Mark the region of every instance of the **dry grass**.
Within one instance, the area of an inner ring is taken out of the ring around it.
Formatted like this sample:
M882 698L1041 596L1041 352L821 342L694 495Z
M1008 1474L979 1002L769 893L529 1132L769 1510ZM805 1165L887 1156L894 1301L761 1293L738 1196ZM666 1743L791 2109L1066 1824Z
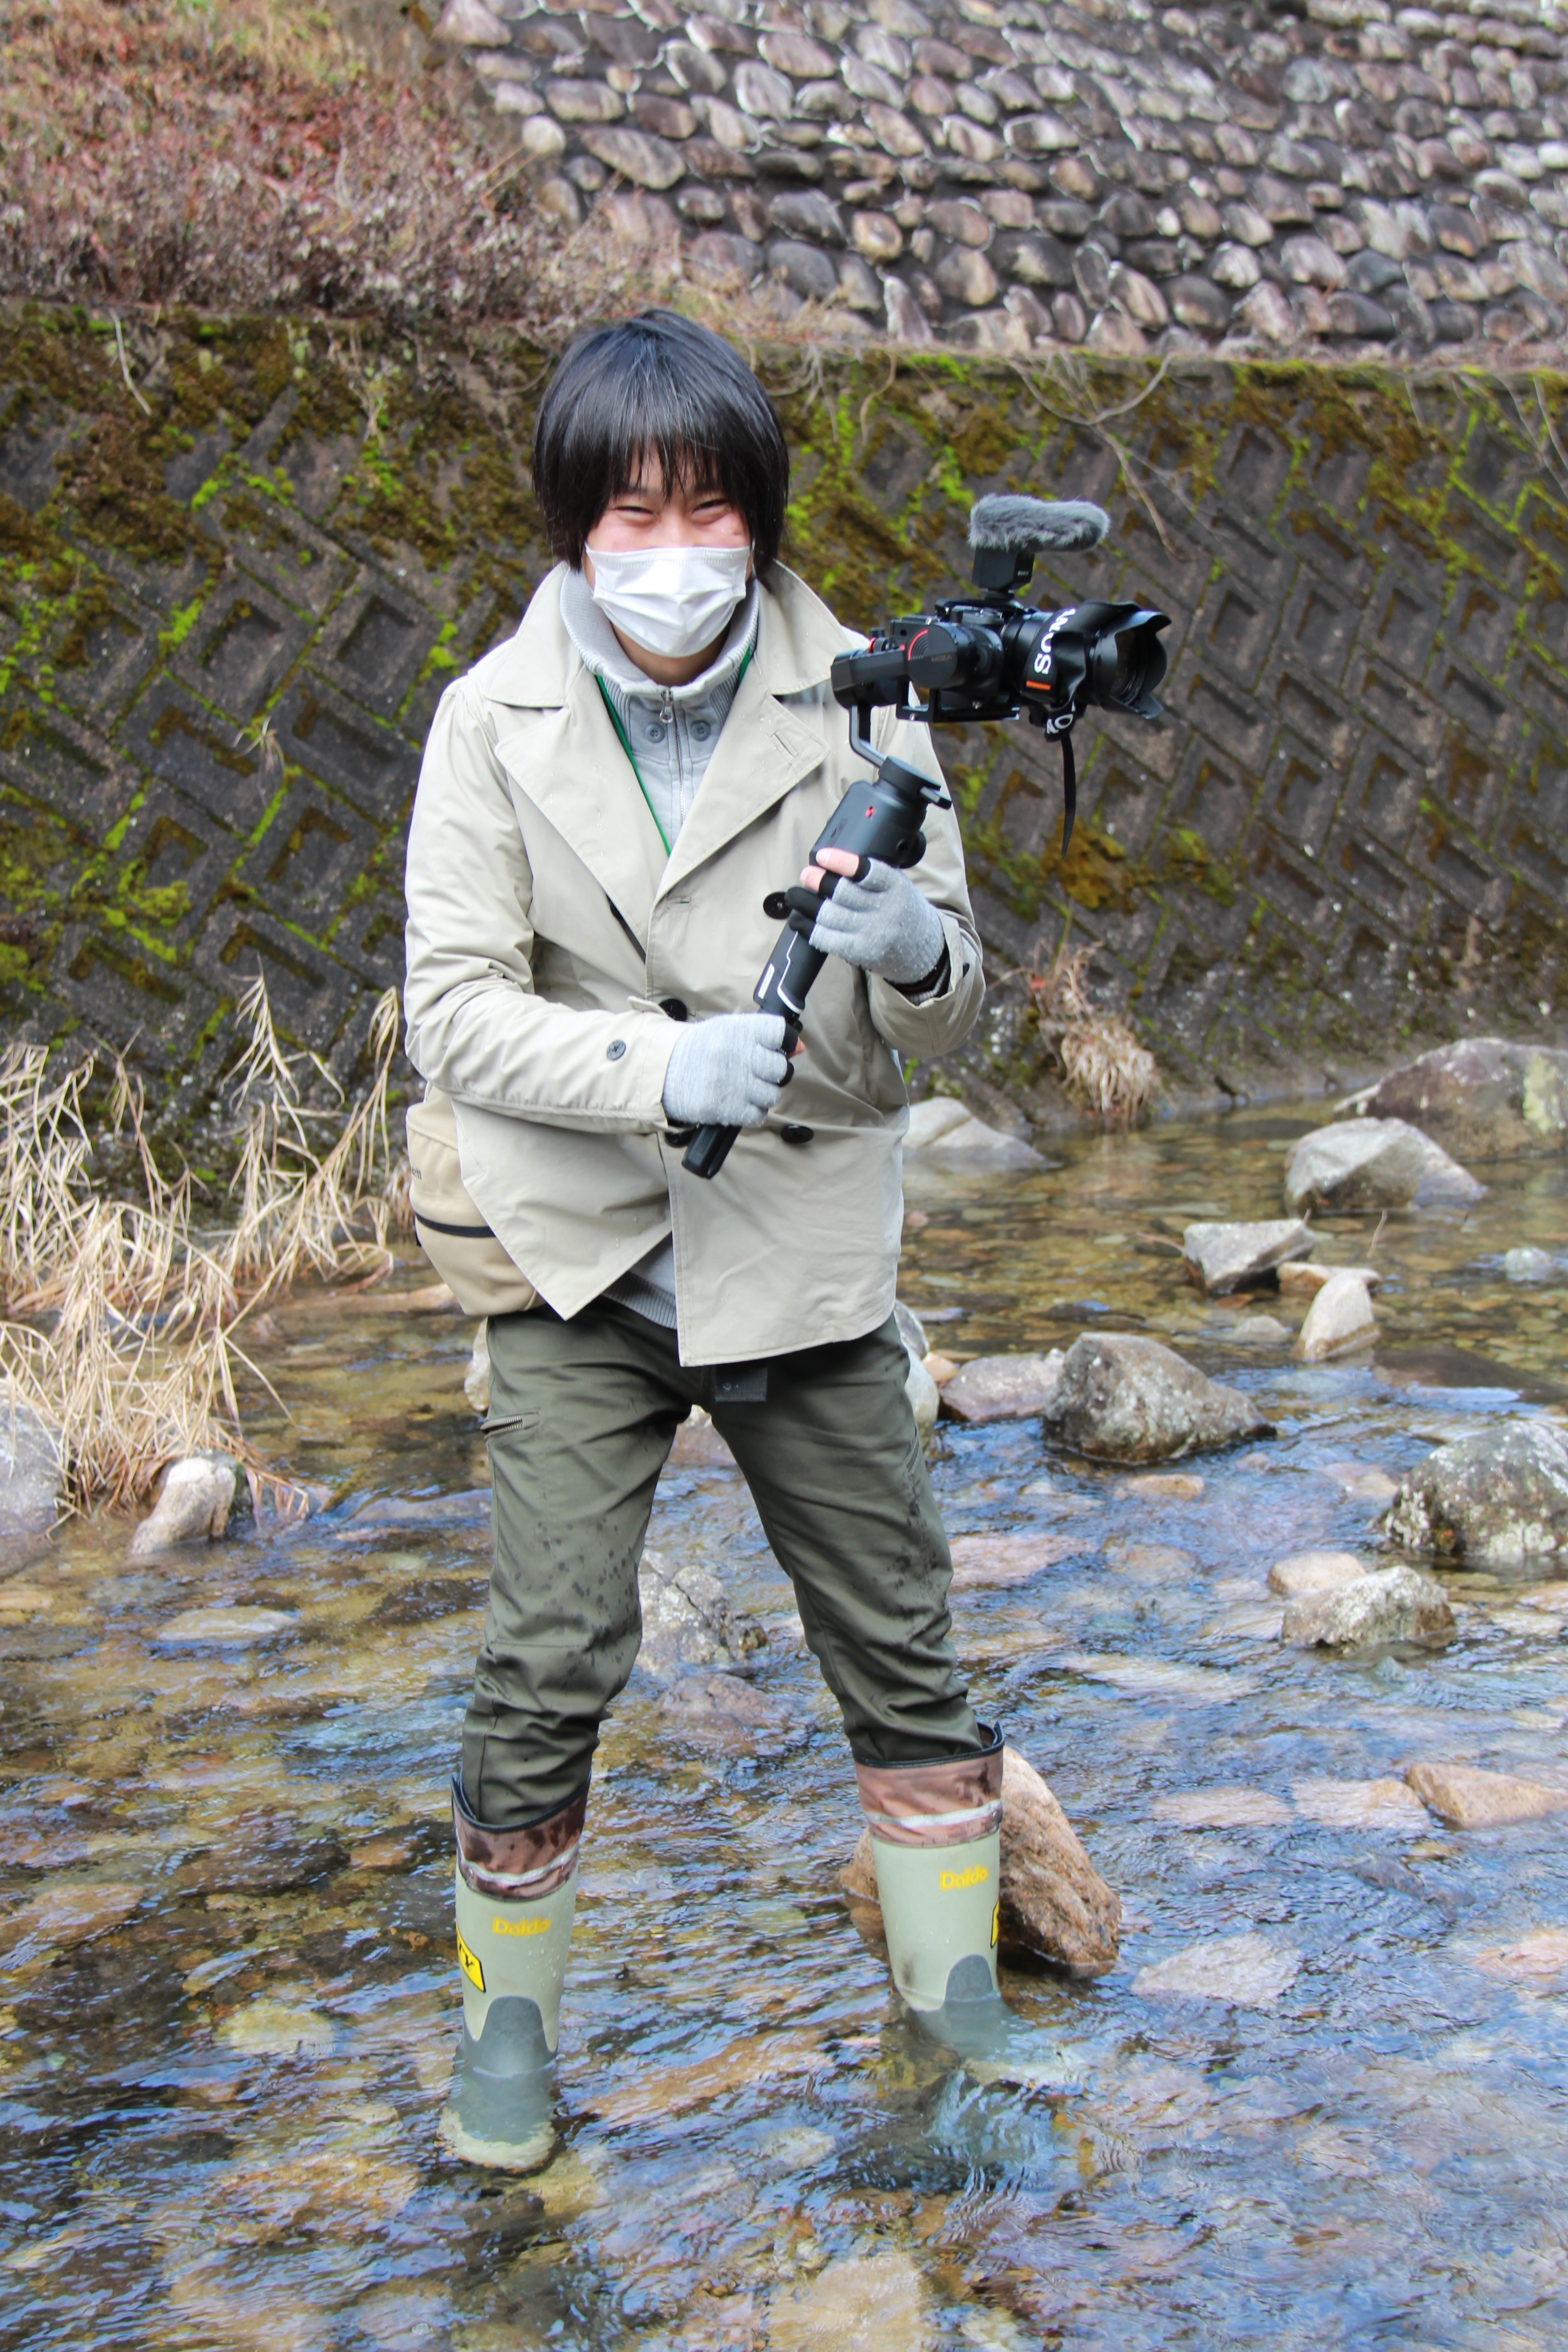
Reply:
M582 227L569 236L535 206L530 168L496 118L477 114L467 58L422 43L389 8L363 20L358 47L308 0L0 0L0 293L121 307L166 305L379 318L407 325L506 320L542 347L558 347L587 320L620 314L653 299L672 302L744 344L785 343L807 355L865 332L836 303L778 318L773 289L687 279L679 253L646 242L649 226L635 193L614 181Z
M1129 1126L1146 1112L1159 1082L1156 1062L1121 1015L1098 1010L1088 992L1088 974L1096 950L1091 944L1070 950L1064 945L1045 971L1023 974L1041 1034L1068 1092L1109 1126Z
M108 1200L93 1188L92 1065L51 1079L42 1048L12 1048L0 1066L0 1389L33 1410L57 1438L68 1507L128 1507L146 1498L164 1464L192 1451L227 1451L258 1470L241 1429L236 1367L267 1385L237 1335L247 1313L304 1276L362 1286L390 1270L402 1173L390 1150L385 1104L399 1023L396 991L387 991L373 1017L374 1074L357 1100L321 1114L304 1108L301 1081L326 1075L314 1058L284 1051L259 979L241 1001L251 1038L229 1082L239 1146L232 1221L210 1232L197 1224L189 1177L165 1178L147 1144L139 1087L116 1066L102 1125L106 1139L131 1134L142 1176L143 1201Z
M413 320L504 316L546 327L553 300L550 257L559 236L535 216L514 161L497 162L438 75L420 80L356 58L322 11L292 0L0 0L0 292L57 299L366 313Z

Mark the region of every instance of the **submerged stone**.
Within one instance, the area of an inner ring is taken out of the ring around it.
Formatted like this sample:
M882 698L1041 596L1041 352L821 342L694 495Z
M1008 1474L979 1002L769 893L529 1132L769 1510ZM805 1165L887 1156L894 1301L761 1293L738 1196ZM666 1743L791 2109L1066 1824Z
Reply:
M1498 1826L1568 1811L1568 1789L1538 1783L1510 1774L1489 1771L1456 1763L1421 1762L1413 1765L1405 1775L1409 1786L1431 1811L1446 1823L1461 1828Z
M734 1675L719 1672L710 1675L694 1675L683 1677L667 1692L660 1717L680 1737L698 1745L770 1754L802 1744L809 1736L810 1725L784 1704Z
M1273 1424L1237 1390L1213 1381L1161 1343L1136 1334L1109 1333L1080 1338L1067 1353L1055 1395L1044 1416L1047 1437L1089 1457L1132 1463L1167 1460L1274 1433Z
M154 1637L159 1643L169 1645L248 1647L297 1630L298 1619L291 1613L266 1608L216 1607L184 1611L157 1627Z
M1056 1533L1032 1532L958 1537L950 1544L953 1566L951 1590L954 1592L1007 1588L1029 1580L1045 1568L1086 1548L1079 1539Z
M1384 1524L1390 1541L1413 1549L1430 1550L1444 1561L1463 1565L1509 1567L1568 1556L1568 1438L1550 1421L1517 1421L1438 1448L1401 1481Z
M1132 1991L1139 1998L1196 2000L1259 2009L1272 2007L1299 1974L1300 1960L1293 1947L1256 1933L1198 1941L1163 1961L1142 1969L1133 1979Z
M1183 1238L1184 1259L1188 1278L1211 1296L1226 1296L1269 1280L1286 1261L1308 1257L1315 1246L1317 1238L1303 1220L1293 1218L1251 1223L1196 1223L1187 1226Z
M777 2286L768 2306L767 2343L770 2352L843 2352L851 2346L858 2352L924 2352L934 2341L922 2276L911 2256L890 2249L837 2259L806 2283Z

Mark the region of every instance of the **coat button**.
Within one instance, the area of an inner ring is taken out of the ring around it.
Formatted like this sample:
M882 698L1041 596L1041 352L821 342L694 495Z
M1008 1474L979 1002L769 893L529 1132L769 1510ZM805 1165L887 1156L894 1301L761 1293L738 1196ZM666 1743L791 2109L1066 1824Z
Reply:
M710 723L700 719L693 722L691 731L694 739L700 741L705 741L710 731Z
M814 1131L809 1126L791 1122L781 1129L781 1139L787 1145L803 1146L814 1139Z
M689 1008L682 1000L673 996L660 1001L660 1008L667 1017L675 1022L683 1023L689 1019Z
M662 724L656 722L647 727L647 740L654 743L663 742L667 730Z
M612 1061L616 1061L624 1056L627 1047L623 1040L616 1039L606 1047L606 1058Z

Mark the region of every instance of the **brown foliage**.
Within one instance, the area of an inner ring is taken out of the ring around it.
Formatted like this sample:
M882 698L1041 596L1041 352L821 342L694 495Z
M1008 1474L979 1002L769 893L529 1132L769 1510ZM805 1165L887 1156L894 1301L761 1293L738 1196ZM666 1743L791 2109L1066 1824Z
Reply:
M451 98L360 60L299 0L227 0L207 10L196 0L0 0L5 76L0 89L0 293L130 303L372 313L409 320L503 315L545 328L554 302L551 249L559 240L533 214L514 161L490 156Z
M1044 971L1024 974L1041 1034L1068 1091L1110 1126L1131 1125L1147 1110L1159 1079L1154 1057L1142 1045L1123 1016L1097 1010L1088 992L1088 972L1096 949L1088 944L1071 950L1064 946Z

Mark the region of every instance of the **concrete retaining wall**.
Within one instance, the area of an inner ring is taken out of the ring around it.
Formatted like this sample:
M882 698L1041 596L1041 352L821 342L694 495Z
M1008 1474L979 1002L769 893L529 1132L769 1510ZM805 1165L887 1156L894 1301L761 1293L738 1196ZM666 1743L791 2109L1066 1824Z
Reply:
M1563 415L1558 382L1187 362L1058 363L1055 372L969 361L779 352L763 362L797 450L794 561L860 626L965 577L961 540L970 496L998 484L1100 498L1115 521L1104 551L1037 583L1041 598L1139 594L1173 614L1169 721L1082 730L1079 836L1060 862L1058 755L1021 726L946 738L985 937L997 971L1048 955L1065 931L1098 941L1100 992L1128 1008L1180 1088L1195 1095L1363 1065L1472 1024L1557 1034L1568 992L1568 471L1546 426ZM289 1034L353 1075L376 992L401 976L401 844L425 728L445 682L510 625L545 566L523 460L545 361L500 333L443 347L273 320L110 321L73 313L12 311L0 340L0 1013L9 1032L127 1050L175 1124L196 1121L227 1056L233 998L259 964ZM1056 1102L1016 987L1002 985L978 1041L944 1081L1001 1091L1029 1118L1048 1118Z

